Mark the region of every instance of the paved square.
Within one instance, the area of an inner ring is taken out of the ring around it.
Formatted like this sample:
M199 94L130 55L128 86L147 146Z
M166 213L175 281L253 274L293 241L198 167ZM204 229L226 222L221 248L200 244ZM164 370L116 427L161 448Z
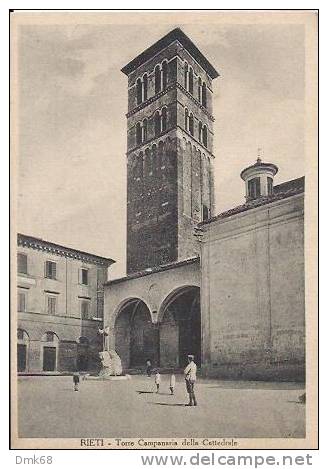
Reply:
M211 437L260 438L264 437L297 438L305 438L305 405L298 403L298 396L304 392L304 385L296 383L277 383L200 380L196 384L197 407L184 407L188 400L182 375L178 376L174 396L169 395L169 375L162 375L162 381L159 395L155 393L154 379L141 376L133 376L131 380L119 381L99 381L89 380L81 381L79 391L74 393L72 377L18 377L18 400L19 437L35 438L40 437L76 437L102 437L106 438L125 437L167 438L172 437Z

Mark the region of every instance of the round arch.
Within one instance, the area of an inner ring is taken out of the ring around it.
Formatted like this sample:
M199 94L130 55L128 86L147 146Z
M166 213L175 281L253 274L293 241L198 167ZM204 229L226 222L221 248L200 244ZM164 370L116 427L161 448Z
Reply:
M24 372L28 370L28 363L29 347L29 343L30 339L28 334L26 330L18 328L17 331L17 371L20 372Z
M159 312L159 323L160 363L161 367L184 367L187 363L187 354L193 354L198 365L201 363L201 324L200 301L200 290L199 286L191 285L186 285L175 289L169 293L162 303Z
M115 349L121 359L123 368L140 368L145 366L146 360L150 359L153 363L157 363L158 359L158 330L152 322L150 310L145 301L139 298L129 298L122 302L120 308L116 310L114 327L115 343Z
M51 331L46 331L41 338L41 354L42 370L46 372L53 372L57 371L58 361L59 338L55 332Z

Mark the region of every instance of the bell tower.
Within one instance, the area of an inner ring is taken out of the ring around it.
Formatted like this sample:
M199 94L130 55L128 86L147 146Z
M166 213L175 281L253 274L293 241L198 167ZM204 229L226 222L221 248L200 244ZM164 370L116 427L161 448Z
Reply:
M127 149L127 274L189 258L199 254L193 231L195 224L214 215L213 144L212 86L212 80L218 77L218 73L194 44L178 27L170 32L126 65L121 71L128 76Z

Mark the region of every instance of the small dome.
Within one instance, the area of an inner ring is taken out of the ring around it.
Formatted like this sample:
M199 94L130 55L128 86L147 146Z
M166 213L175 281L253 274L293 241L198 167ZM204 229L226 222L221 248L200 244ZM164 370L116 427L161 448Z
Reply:
M241 172L240 176L245 182L246 190L246 194L245 196L246 200L251 200L272 195L273 191L273 177L278 173L278 168L275 164L262 162L261 158L257 158L257 161L252 165L247 167Z

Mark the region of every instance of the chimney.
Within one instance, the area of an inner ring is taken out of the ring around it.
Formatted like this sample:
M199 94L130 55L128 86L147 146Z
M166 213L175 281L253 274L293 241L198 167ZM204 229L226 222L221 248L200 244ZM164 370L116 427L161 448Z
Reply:
M271 196L273 192L273 177L277 174L278 170L277 166L271 163L264 163L259 156L255 164L244 169L240 174L241 178L245 181L246 195L245 194L246 201L257 199L263 197Z

